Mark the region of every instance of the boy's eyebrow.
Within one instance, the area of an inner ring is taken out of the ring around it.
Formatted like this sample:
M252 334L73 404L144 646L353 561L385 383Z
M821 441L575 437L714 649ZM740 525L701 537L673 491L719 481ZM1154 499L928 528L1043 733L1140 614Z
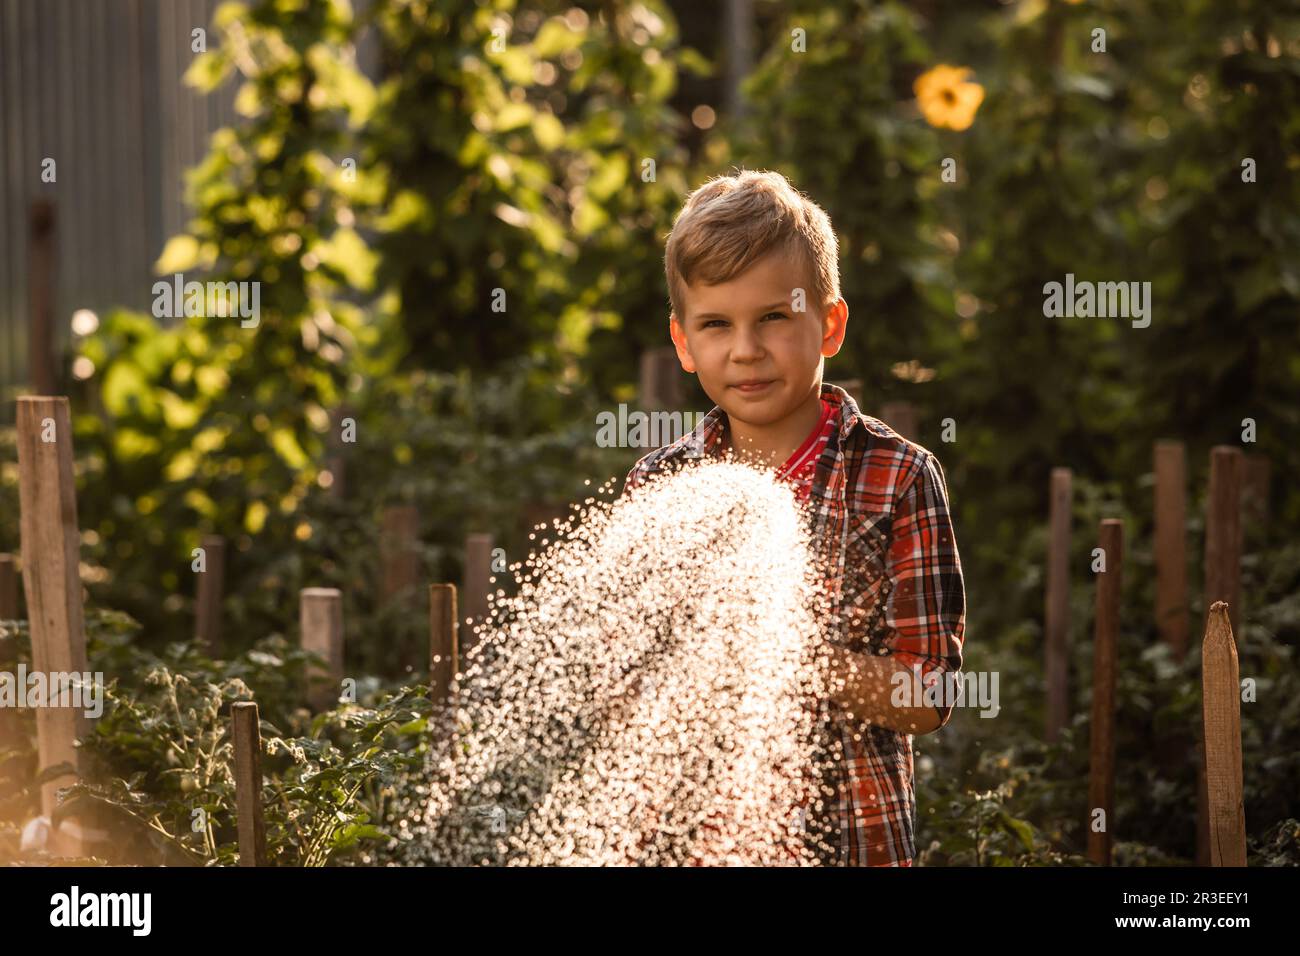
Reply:
M724 319L729 319L728 315L722 313L712 312L698 313L691 317L692 321L717 318ZM787 300L779 300L779 301L759 307L756 311L760 311L764 313L777 308L788 308L789 304Z

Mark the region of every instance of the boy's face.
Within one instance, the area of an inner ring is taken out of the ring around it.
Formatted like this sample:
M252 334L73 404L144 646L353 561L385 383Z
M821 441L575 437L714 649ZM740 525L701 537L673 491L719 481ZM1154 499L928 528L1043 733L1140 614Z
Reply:
M733 419L758 428L777 424L797 413L819 397L823 357L836 355L843 341L848 315L847 305L842 298L823 315L810 297L811 282L798 263L779 251L762 258L742 274L723 284L685 286L682 316L670 315L670 332L683 368L697 374L704 392ZM796 289L804 289L805 311L797 312L792 309Z

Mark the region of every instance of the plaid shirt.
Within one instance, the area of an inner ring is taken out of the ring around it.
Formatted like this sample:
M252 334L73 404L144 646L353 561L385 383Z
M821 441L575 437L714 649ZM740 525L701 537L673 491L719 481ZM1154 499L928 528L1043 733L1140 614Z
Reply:
M926 678L932 673L957 675L962 664L965 611L964 581L949 512L945 474L935 455L905 439L880 420L862 414L849 394L835 385L822 384L822 397L837 405L838 425L817 464L811 494L813 539L827 557L838 632L826 638L860 652L891 655ZM915 855L915 807L912 735L849 719L841 706L827 700L819 702L824 732L841 746L831 783L836 793L833 819L821 822L832 842L838 829L838 854L833 863L852 866L911 866ZM727 415L717 406L690 433L642 458L627 475L625 491L692 458L721 455L726 444ZM941 727L951 718L952 703L937 707Z

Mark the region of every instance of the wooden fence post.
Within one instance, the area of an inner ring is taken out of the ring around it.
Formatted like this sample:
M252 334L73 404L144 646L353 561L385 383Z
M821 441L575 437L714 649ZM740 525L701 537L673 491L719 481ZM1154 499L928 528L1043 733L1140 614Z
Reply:
M452 682L459 669L458 629L456 588L454 584L438 583L429 585L430 617L430 661L429 668L432 700L436 703L449 700Z
M1227 602L1233 634L1240 634L1241 481L1243 454L1238 446L1214 446L1211 452L1210 474L1207 501L1205 544L1205 578L1204 605L1207 610L1217 601Z
M241 866L266 866L266 841L261 792L262 788L260 723L257 703L250 701L238 701L231 704L232 736L234 747L238 846Z
M424 576L421 567L420 545L418 540L419 510L413 505L396 505L385 508L382 514L381 559L381 579L380 591L382 604L395 605L404 610L415 611ZM399 642L393 646L391 655L405 672L422 666L420 650L415 634L402 629Z
M198 574L195 620L195 634L199 645L209 658L217 658L221 652L222 626L222 605L224 584L225 540L221 535L206 535L201 539L204 561L204 571Z
M1240 683L1238 658L1227 605L1218 600L1210 608L1202 649L1203 726L1205 769L1208 802L1209 862L1211 866L1246 866L1246 834L1244 814L1240 703Z
M1227 445L1211 448L1209 482L1206 499L1204 574L1204 604L1208 626L1209 610L1218 602L1226 602L1233 634L1240 634L1240 561L1242 537L1241 508L1241 486L1244 455L1239 447ZM1199 865L1210 865L1211 857L1208 786L1204 730L1203 725L1196 742L1197 764L1197 861Z
M464 601L463 613L465 621L471 627L469 643L473 643L472 628L486 621L489 611L488 595L490 588L493 536L484 532L467 535L466 542L464 580L462 594Z
M1159 636L1170 648L1175 659L1181 660L1186 654L1189 636L1187 601L1186 536L1186 483L1185 446L1180 440L1156 441L1154 450L1155 492L1155 528L1156 620Z
M20 495L21 552L34 670L50 677L57 672L80 675L87 670L81 581L79 577L79 537L73 468L73 442L67 398L22 396L17 399L17 423ZM57 788L74 783L80 763L74 741L88 729L88 720L78 708L45 706L36 709L40 771L61 764L69 764L73 771L46 782L41 789L43 814L50 815L57 805Z
M1123 557L1123 524L1121 519L1102 519L1099 542L1106 565L1097 578L1090 754L1089 807L1087 856L1093 863L1111 865L1114 825L1115 707ZM1095 813L1102 810L1103 829L1095 829Z
M17 563L14 555L7 553L0 553L0 620L7 620L18 619L19 614L18 593L18 578Z
M1068 468L1058 467L1052 469L1049 498L1049 545L1046 581L1045 632L1045 671L1046 692L1045 715L1045 738L1049 743L1057 740L1060 731L1069 721L1068 673L1069 669L1069 605L1072 498L1072 471Z
M300 593L300 624L302 648L319 656L325 662L321 665L310 665L307 670L307 700L314 711L330 710L338 701L343 677L343 652L344 648L342 594L337 588L305 588Z
M383 564L381 593L385 602L400 598L410 601L421 580L418 541L417 537L419 516L418 509L412 505L398 505L385 508L382 518L383 535L381 545Z

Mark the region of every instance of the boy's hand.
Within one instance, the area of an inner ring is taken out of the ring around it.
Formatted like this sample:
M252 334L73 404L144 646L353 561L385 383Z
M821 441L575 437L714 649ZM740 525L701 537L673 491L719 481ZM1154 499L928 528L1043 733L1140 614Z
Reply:
M909 682L915 678L912 672L891 656L879 656L851 651L833 643L829 647L829 692L831 700L847 711L850 718L913 735L933 732L940 727L939 715L934 707L924 705L912 707L896 706L891 702L895 686L894 675L901 672Z

